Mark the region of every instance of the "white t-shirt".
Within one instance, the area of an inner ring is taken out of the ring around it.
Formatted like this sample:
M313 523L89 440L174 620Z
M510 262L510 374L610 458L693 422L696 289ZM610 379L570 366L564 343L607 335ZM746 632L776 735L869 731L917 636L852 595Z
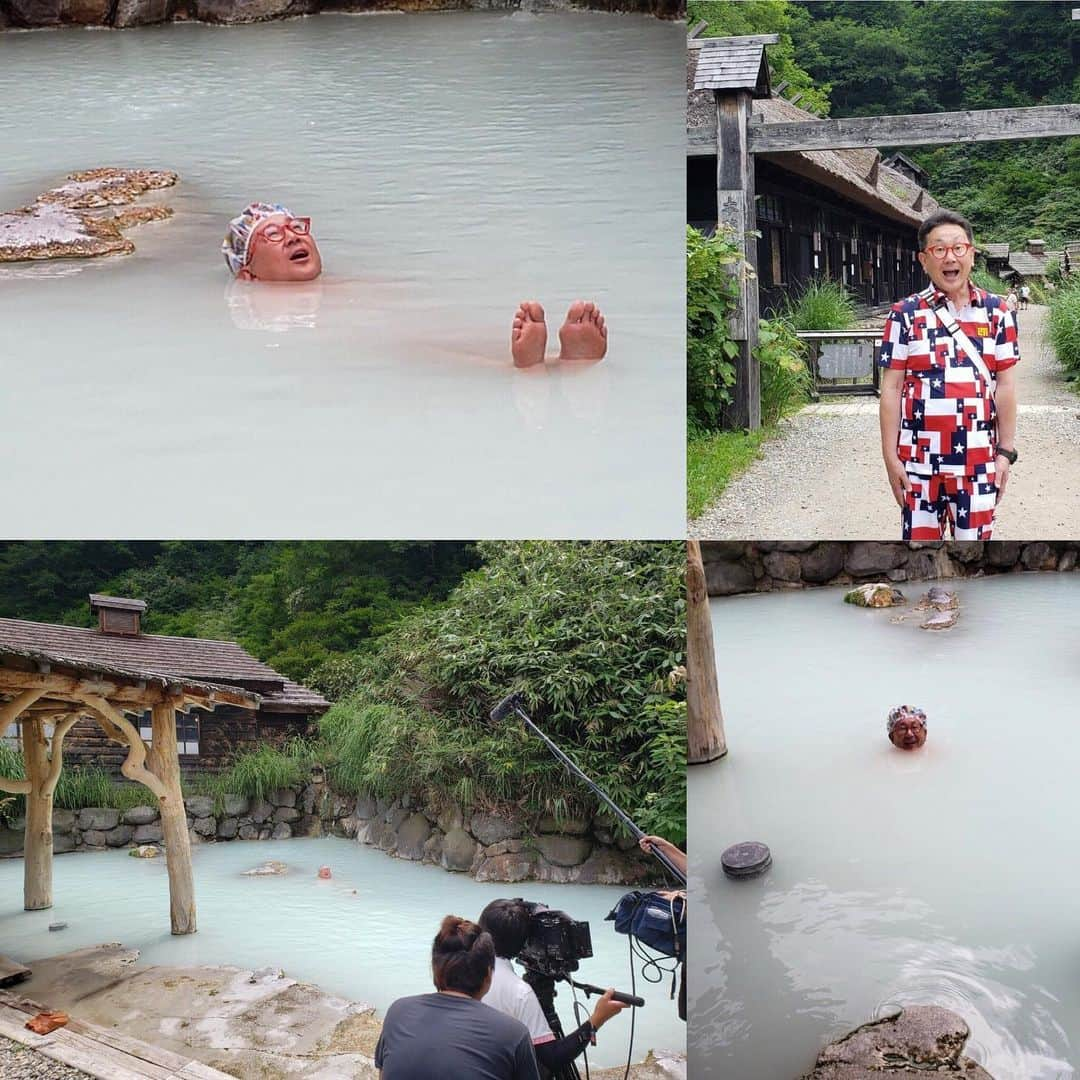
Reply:
M491 987L482 1002L518 1020L527 1027L534 1045L550 1042L555 1038L533 989L516 974L509 959L496 956Z

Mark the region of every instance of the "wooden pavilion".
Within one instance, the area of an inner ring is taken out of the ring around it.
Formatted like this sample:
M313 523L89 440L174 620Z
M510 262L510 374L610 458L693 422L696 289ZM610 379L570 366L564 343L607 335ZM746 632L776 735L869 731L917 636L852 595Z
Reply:
M143 784L158 798L170 891L171 931L176 935L195 933L196 919L189 834L181 786L177 739L177 714L196 708L209 711L222 704L258 710L261 695L247 689L164 674L136 666L122 668L39 649L23 649L0 643L0 732L15 722L19 728L26 779L0 777L0 790L26 796L24 859L24 909L37 910L52 907L53 798L63 765L63 740L79 719L91 718L109 739L128 748L120 770L127 779ZM141 738L136 718L149 711L152 718L152 739L149 747Z

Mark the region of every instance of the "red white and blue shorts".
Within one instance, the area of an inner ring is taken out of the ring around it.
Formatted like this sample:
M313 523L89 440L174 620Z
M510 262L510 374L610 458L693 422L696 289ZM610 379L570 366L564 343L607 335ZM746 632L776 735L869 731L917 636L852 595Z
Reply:
M995 475L969 477L947 474L919 475L909 471L907 475L912 487L906 492L902 515L902 538L913 541L945 539L947 528L952 538L959 540L990 540L998 495Z

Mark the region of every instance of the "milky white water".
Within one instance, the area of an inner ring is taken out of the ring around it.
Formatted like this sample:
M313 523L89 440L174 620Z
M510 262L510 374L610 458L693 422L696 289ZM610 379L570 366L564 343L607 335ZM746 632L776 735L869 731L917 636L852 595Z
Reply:
M0 265L0 458L8 464L7 536L574 536L667 537L682 529L684 418L684 25L638 16L519 12L317 17L251 26L172 25L119 32L72 30L0 34L0 210L22 205L75 169L123 164L176 170L182 184L155 196L176 209L174 219L133 229L134 256ZM326 270L317 288L232 287L219 248L227 220L253 199L277 201L311 218ZM547 308L551 345L570 301L595 298L611 328L609 358L598 367L515 371L509 364L509 329L517 303L535 297ZM44 477L63 485L63 499L42 498Z
M193 847L199 930L194 936L171 937L165 860L138 860L121 851L56 856L54 864L54 908L45 912L22 911L22 860L0 860L0 950L26 961L114 940L140 950L140 964L272 966L336 994L375 1005L381 1014L398 996L431 992L430 945L443 915L454 913L475 919L490 900L521 895L590 922L594 958L581 961L580 981L630 990L627 941L602 920L626 890L614 887L538 884L481 884L465 876L396 859L353 842L329 838L250 843L234 842ZM639 974L637 992L648 1004L637 1011L634 1060L641 1060L649 1048L683 1050L686 1032L664 986L644 984ZM629 1020L620 1016L606 1025L589 1060L612 1066L626 1060ZM288 863L291 873L280 877L246 877L242 872L273 858ZM568 986L560 985L556 1002L566 1031L575 1026ZM322 864L332 867L333 880L320 882L315 875ZM48 923L63 920L70 925L61 932L48 932Z
M1080 752L1076 729L1080 676L1080 573L998 577L955 584L963 605L957 627L937 634L890 622L896 610L864 610L842 604L843 588L713 601L719 683L729 749L726 759L689 770L691 889L696 902L690 952L691 1076L731 1080L790 1080L811 1068L820 1046L898 1004L940 1004L964 1016L973 1031L966 1051L1000 1080L1043 1080L1075 1076L1080 1067L1080 864L1075 843ZM921 751L905 754L887 742L884 720L891 705L921 705L928 714L929 741ZM731 882L720 870L720 852L731 843L752 839L771 846L774 866L760 879ZM909 599L925 592L926 585L904 584Z

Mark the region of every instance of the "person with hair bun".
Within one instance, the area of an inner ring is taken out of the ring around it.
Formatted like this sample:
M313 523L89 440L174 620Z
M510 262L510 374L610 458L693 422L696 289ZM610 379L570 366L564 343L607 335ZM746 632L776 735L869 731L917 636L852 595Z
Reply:
M432 970L436 993L400 998L387 1010L374 1058L381 1080L540 1080L529 1030L521 1023L481 1002L491 985L496 953L490 935L466 919L451 915L444 918L432 947Z

